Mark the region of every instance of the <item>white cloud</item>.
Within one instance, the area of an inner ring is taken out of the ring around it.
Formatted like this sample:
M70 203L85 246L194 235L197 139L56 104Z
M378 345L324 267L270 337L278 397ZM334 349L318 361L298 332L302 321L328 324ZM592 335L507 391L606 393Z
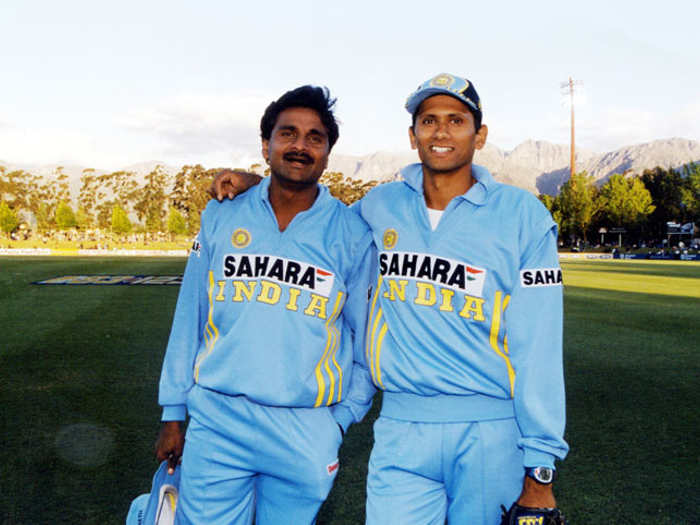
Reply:
M60 129L54 128L27 128L17 125L0 126L0 158L7 162L39 164L60 162L66 164L79 162L83 164L106 161L105 151L101 154L97 152L97 144L95 139L91 134L67 128Z
M89 123L65 122L40 126L28 123L20 123L19 116L12 121L0 121L0 158L6 162L35 164L52 163L77 164L106 169L117 169L129 164L147 161L158 161L173 165L201 163L207 167L223 166L246 167L260 159L259 120L265 108L274 97L239 94L235 95L184 95L169 97L152 106L135 107L122 115L107 116Z
M680 106L673 110L655 107L613 106L601 107L589 102L577 104L575 116L575 134L577 147L599 153L611 151L627 146L661 139L677 137L700 141L700 100ZM489 123L489 142L505 149L511 149L526 139L543 140L560 144L568 144L570 139L570 113L568 104L562 104L560 110L542 114L535 120L518 119L515 115L498 114Z
M259 120L270 99L259 95L247 95L182 95L169 98L152 107L135 108L116 120L117 125L130 132L137 134L147 141L153 143L159 154L168 159L207 163L227 161L228 165L235 159L243 157L250 158L259 156L260 145L259 132Z
M599 151L608 151L625 146L666 138L678 137L696 140L700 140L700 101L683 106L677 110L671 112L653 107L644 108L624 107L608 108L591 115L591 119L581 123L579 129L577 125L577 141L586 147Z

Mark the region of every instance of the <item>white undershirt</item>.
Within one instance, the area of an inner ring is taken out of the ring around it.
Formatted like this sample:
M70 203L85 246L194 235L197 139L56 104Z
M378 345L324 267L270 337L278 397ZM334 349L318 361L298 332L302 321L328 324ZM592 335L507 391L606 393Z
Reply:
M434 232L443 214L444 210L439 210L427 208L429 220L431 228Z

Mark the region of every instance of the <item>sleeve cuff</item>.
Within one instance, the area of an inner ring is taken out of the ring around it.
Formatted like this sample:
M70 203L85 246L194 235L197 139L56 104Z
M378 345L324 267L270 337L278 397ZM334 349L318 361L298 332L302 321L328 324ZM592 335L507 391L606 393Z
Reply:
M186 419L187 413L186 405L167 405L163 407L161 421L183 421Z
M555 456L542 451L525 448L524 452L523 465L526 468L542 467L555 468L554 462L555 460Z
M337 422L342 428L344 433L345 433L350 425L355 422L354 417L352 413L347 407L340 405L336 404L330 408L331 413Z

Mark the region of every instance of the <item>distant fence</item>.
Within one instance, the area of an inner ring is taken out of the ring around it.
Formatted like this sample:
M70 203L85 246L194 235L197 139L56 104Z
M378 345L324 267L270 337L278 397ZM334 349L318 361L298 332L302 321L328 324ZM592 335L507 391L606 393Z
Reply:
M624 253L620 254L615 254L614 259L635 259L658 260L677 260L696 261L700 261L700 254L631 254Z
M117 249L113 250L101 249L57 249L39 248L35 249L31 248L0 248L0 256L4 255L9 256L147 256L161 256L184 257L188 256L188 250L184 249L174 250Z
M561 253L560 251L559 256L560 259L610 259L614 258L612 254L594 253Z
M626 253L605 254L599 253L559 253L559 259L600 259L645 260L673 260L696 261L700 261L700 254L648 254Z

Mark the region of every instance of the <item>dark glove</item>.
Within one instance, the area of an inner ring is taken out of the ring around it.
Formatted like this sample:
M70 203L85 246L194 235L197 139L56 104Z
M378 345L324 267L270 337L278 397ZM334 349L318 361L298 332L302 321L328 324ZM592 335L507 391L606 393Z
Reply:
M502 514L500 525L567 525L565 518L559 509L538 508L524 507L514 503L508 510L501 504Z

